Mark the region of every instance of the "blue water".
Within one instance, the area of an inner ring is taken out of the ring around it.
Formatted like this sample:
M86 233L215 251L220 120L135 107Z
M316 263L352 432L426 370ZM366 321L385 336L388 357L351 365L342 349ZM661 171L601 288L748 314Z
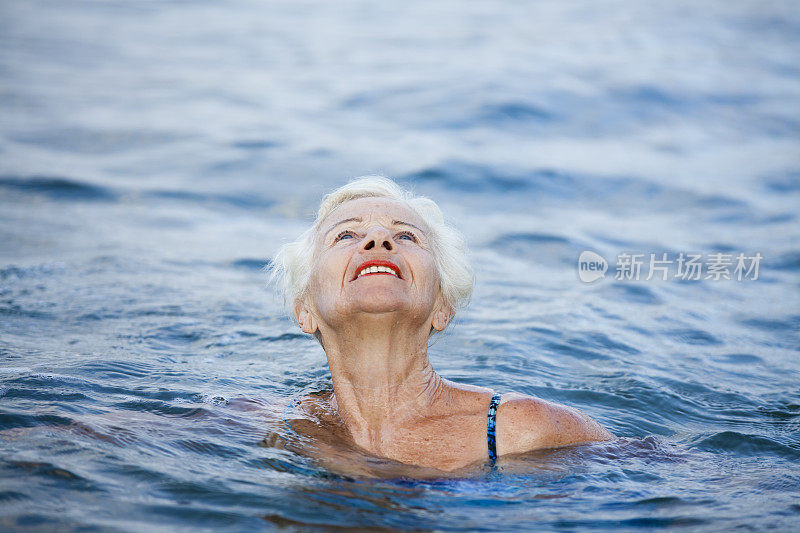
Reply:
M800 523L800 13L795 2L459 2L51 1L0 2L0 530L163 531L360 528L439 530L577 530L658 528L792 530ZM285 319L262 269L279 245L304 229L322 194L355 175L382 172L437 200L468 238L478 280L472 304L431 350L432 362L444 377L578 406L621 438L610 443L539 452L463 473L418 479L403 467L365 457L356 475L263 440L275 430L272 407L302 393L331 387L321 349ZM614 258L622 252L763 254L758 280L620 281L613 279ZM592 249L613 263L606 279L587 285L578 280L577 256Z

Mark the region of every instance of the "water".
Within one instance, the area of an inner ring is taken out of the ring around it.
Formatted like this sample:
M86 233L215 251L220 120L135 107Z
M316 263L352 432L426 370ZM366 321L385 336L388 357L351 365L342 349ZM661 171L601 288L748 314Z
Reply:
M361 528L443 530L577 530L688 527L700 530L796 528L800 514L800 341L798 200L800 195L800 11L793 2L672 2L657 6L616 1L559 3L189 2L31 2L0 4L0 529L29 531L61 529L147 531ZM435 199L468 237L479 282L471 305L431 350L433 364L445 377L507 391L514 390L582 408L621 438L612 443L535 453L488 470L416 480L375 461L372 475L347 475L291 451L261 443L274 425L269 409L292 396L330 386L323 356L316 343L292 328L265 283L264 265L280 244L304 228L321 195L351 176L383 172ZM616 281L613 260L622 253L762 253L758 281ZM588 286L578 281L576 260L582 250L595 250L613 263L605 280Z

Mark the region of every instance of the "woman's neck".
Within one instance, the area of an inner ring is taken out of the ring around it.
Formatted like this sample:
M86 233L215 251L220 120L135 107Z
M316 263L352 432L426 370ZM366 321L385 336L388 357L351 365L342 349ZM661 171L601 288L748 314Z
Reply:
M361 324L335 335L323 335L326 354L331 372L334 392L332 403L343 423L358 445L379 452L381 443L391 439L395 431L402 431L403 426L429 412L431 405L442 398L446 390L445 382L433 369L427 357L428 332L419 328L409 328L400 323L386 320L381 323Z

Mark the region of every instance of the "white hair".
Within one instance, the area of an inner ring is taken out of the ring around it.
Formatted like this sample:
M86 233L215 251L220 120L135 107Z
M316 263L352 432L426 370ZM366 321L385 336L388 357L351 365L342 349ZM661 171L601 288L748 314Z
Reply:
M321 224L332 211L345 202L361 198L385 198L402 202L423 219L430 231L429 240L441 283L440 287L445 304L454 310L465 307L472 293L474 282L474 272L468 260L465 240L459 231L446 222L438 205L427 197L415 196L409 191L402 188L389 178L378 176L364 176L353 180L323 197L314 224L299 236L297 240L284 244L277 252L269 267L270 281L281 294L289 316L294 319L294 304L304 296L308 288L311 277L317 233Z

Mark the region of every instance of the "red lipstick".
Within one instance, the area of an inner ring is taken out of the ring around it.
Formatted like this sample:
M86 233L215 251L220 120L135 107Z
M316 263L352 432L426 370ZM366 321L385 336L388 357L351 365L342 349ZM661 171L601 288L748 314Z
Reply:
M385 267L391 269L398 278L402 279L399 267L393 263L383 260L370 260L361 264L356 270L354 280L358 278L358 275L363 269L374 266L378 266ZM363 275L366 276L375 274L376 275L382 273L370 273Z

